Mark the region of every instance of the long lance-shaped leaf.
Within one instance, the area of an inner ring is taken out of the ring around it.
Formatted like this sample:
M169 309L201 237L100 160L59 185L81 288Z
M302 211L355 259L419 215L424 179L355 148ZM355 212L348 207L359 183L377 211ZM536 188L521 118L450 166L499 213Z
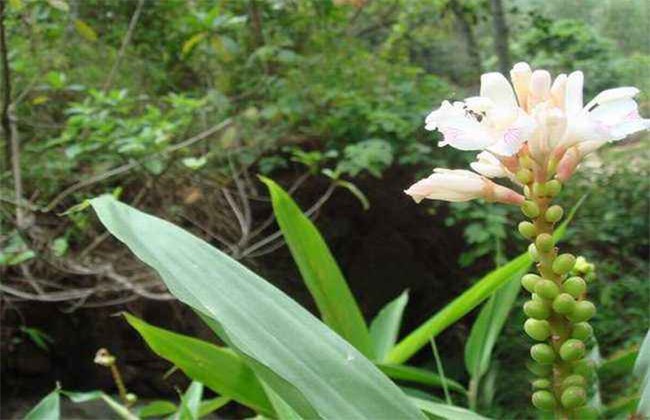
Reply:
M441 418L449 420L489 420L489 418L484 417L470 410L452 405L433 402L433 401L424 400L419 398L411 397L412 401L421 409L428 414L430 414L436 418Z
M507 282L513 275L529 266L532 261L527 251L501 267L490 272L459 296L399 342L390 352L387 359L388 363L403 363L428 343L431 338L436 336L441 332L464 316L486 299L496 290ZM555 240L559 241L564 234L569 223L586 197L584 195L569 213L565 220L555 232Z
M153 326L129 314L125 314L126 319L132 327L136 329L141 336L155 353L179 367L188 377L205 385L217 393L232 398L240 403L263 413L272 414L274 411L261 384L254 373L238 354L229 349L217 346L210 343Z
M381 362L385 360L397 340L401 324L403 313L409 298L408 291L404 291L402 294L384 306L373 320L370 327L370 331L374 352L375 360Z
M281 291L240 264L198 238L170 223L146 214L119 202L110 196L103 196L90 201L102 222L113 235L129 246L138 257L157 271L171 292L182 301L213 321L221 338L240 353L255 363L250 365L259 376L301 416L309 418L342 419L373 418L420 419L424 416L406 397L401 390L356 349ZM293 386L293 392L288 392L287 384Z
M421 368L406 365L378 364L377 366L392 379L405 381L437 387L442 387L445 381L448 388L466 395L467 391L460 383L448 378L443 378L434 372Z
M359 350L367 356L372 357L369 332L359 307L337 263L318 230L309 218L305 216L293 199L278 185L267 178L259 177L267 186L270 192L274 213L294 260L298 267L303 279L315 301L324 322Z

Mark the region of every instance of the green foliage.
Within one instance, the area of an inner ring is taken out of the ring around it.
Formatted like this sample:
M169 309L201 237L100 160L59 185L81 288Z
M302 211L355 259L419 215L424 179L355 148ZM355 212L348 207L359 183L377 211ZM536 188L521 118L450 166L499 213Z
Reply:
M280 291L245 268L199 239L168 223L138 211L118 202L108 195L90 201L93 207L110 232L131 247L136 254L159 272L171 291L181 300L202 314L223 340L245 358L256 374L298 413L304 417L320 413L324 416L343 417L347 415L392 416L400 418L421 418L421 414L406 399L399 389L357 351ZM305 372L304 366L310 366L310 370Z

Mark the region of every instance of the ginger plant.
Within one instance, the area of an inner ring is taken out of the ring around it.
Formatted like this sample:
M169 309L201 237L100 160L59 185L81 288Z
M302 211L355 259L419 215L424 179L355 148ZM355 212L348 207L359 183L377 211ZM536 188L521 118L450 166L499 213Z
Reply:
M473 171L436 168L431 176L417 182L405 191L417 202L427 198L454 202L482 198L490 201L520 206L522 212L529 220L520 222L518 231L530 241L529 251L538 271L524 275L521 280L523 288L530 293L531 299L525 303L523 309L528 318L524 325L525 332L536 342L530 349L534 370L538 377L533 383L532 404L541 410L552 411L557 419L580 418L590 409L587 405L587 379L585 373L585 342L593 333L588 321L596 312L596 306L587 299L587 286L583 277L570 275L577 260L572 254L560 252L553 239L554 227L563 218L564 209L552 202L570 178L583 158L608 142L618 141L631 134L650 129L650 120L641 118L634 98L640 91L633 87L622 87L603 91L587 104L583 104L583 73L578 71L552 79L550 73L544 70L532 70L527 63L517 63L510 72L512 85L501 73L486 73L481 78L480 95L452 103L445 101L425 118L426 130L439 130L443 137L440 146L448 145L461 150L480 150L476 161L470 164ZM514 186L510 188L498 184L490 178L508 178Z

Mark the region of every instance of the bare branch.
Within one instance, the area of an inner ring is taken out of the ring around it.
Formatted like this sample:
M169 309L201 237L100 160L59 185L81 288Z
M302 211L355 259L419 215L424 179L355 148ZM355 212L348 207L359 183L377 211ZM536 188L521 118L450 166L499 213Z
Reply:
M144 4L144 0L139 0L134 13L131 18L127 31L124 37L119 51L115 61L111 69L107 78L104 83L102 90L106 91L109 89L116 72L122 60L125 53L127 47L131 39L142 10Z

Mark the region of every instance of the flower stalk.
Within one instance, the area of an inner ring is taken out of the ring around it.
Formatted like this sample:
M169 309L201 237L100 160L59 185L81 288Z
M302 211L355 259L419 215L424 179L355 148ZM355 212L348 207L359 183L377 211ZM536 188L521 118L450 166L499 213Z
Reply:
M439 145L480 152L470 167L474 170L436 168L430 176L417 182L404 192L418 202L427 199L455 202L481 198L487 201L520 206L522 212L530 220L519 223L519 232L530 241L529 251L539 273L522 276L522 285L532 296L524 306L524 311L529 318L524 325L525 332L537 342L531 348L531 356L535 362L529 367L538 377L533 383L532 403L541 410L553 411L558 419L587 418L587 376L589 372L585 358L586 342L593 333L588 321L596 312L594 304L587 300L585 279L570 274L581 261L570 254L560 254L553 240L554 227L563 217L563 209L552 202L586 156L609 142L619 141L630 135L650 129L650 120L640 117L635 97L640 91L630 86L604 90L584 106L583 99L584 74L579 71L558 75L554 81L547 70L532 70L527 63L517 63L510 73L511 83L501 73L488 73L481 76L480 95L453 102L445 101L425 118L425 129L441 133L443 138ZM494 182L493 178L505 178L513 184L513 189Z

